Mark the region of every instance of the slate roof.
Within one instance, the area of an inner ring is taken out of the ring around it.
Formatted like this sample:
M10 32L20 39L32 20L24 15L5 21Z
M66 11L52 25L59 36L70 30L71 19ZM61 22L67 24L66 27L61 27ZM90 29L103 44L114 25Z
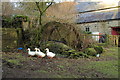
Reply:
M96 10L100 9L109 8L109 7L101 6L102 5L98 2L82 2L76 5L76 8L79 14L79 12L83 12L86 13L81 13L76 16L77 18L76 22L79 23L91 22L96 21L110 20L115 19L120 19L120 9L118 8L114 8L102 10L97 11L87 12L84 11L87 11ZM111 6L111 7L115 7L116 6Z

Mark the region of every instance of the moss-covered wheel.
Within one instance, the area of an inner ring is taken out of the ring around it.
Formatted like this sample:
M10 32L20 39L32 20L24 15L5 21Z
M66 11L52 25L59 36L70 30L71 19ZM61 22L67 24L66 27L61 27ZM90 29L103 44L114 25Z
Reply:
M80 32L77 31L77 29L75 29L74 25L70 24L55 22L51 22L47 23L44 27L43 29L42 27L41 43L45 42L46 41L51 41L60 42L65 44L75 49L81 49L82 45L81 47L82 41L82 37L80 33Z

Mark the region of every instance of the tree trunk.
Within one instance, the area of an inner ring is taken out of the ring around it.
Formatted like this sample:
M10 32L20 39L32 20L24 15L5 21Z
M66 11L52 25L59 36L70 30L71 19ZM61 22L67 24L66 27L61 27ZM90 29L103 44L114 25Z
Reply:
M39 20L39 24L41 28L42 25L42 13L40 13Z

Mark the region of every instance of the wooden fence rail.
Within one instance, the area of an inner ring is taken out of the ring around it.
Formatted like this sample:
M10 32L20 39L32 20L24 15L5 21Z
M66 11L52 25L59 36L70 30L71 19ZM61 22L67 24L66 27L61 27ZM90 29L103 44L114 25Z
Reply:
M106 39L105 37L106 41L105 39L106 42L104 43L109 43L107 44L115 46L120 46L120 35L106 35ZM99 39L100 35L94 35L90 34L90 35L83 35L85 40L87 37L88 39L88 36L90 37L89 40L90 38L93 39L94 42L95 40L98 44L99 43Z
M120 40L120 35L108 35L107 38L107 42L112 45L116 45L116 46L120 45L119 38Z

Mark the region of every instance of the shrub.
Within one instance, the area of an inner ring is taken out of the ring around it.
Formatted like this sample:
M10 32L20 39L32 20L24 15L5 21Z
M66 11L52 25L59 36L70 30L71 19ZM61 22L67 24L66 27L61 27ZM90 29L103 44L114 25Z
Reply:
M15 15L13 18L14 21L22 21L26 22L30 20L29 19L28 16L20 15Z
M88 47L93 48L94 48L98 54L101 54L103 51L103 47L99 45L93 44Z
M4 28L8 28L12 27L12 23L11 16L2 16L2 27Z
M76 58L76 59L80 57L87 57L88 59L88 55L82 52L77 52L72 54L68 57L71 58Z
M91 34L93 32L86 31L82 32L86 34Z
M95 46L94 49L98 52L96 53L101 54L103 52L103 48L100 46Z
M93 48L88 48L84 50L84 53L91 56L95 56L97 53L95 49Z

